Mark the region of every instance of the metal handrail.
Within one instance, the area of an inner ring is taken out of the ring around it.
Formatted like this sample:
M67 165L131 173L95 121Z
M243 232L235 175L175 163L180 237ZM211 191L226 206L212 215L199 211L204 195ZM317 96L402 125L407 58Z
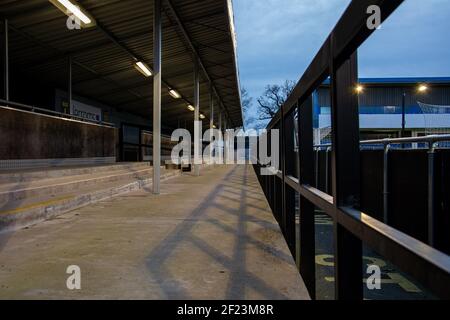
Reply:
M314 217L315 207L321 210L333 219L334 225L333 237L334 251L335 288L337 299L363 299L363 292L361 284L362 244L366 245L417 280L426 288L438 296L448 299L450 295L450 257L426 244L405 234L383 222L378 221L357 209L357 198L353 197L358 194L356 179L360 179L359 168L352 168L351 163L345 163L345 159L353 160L358 164L358 153L357 100L347 88L352 85L357 77L357 50L371 35L374 31L367 28L367 6L378 5L383 13L383 22L405 1L401 0L352 0L350 4L280 110L265 129L281 128L283 136L285 118L297 109L299 121L300 152L296 155L291 152L286 152L284 139L281 139L282 148L280 153L282 172L274 176L262 175L260 165L255 165L255 171L269 203L289 244L294 243L300 246L299 265L300 272L309 291L314 296L316 292L315 247L316 243ZM344 143L348 141L354 145L339 145L341 152L337 152L333 167L334 171L332 181L335 198L313 187L314 181L313 172L314 160L313 149L312 94L329 75L333 80L330 84L332 90L331 105L336 113L336 139ZM435 142L441 139L450 141L450 136L431 137L373 140L362 142L366 144L381 143L386 150L384 159L389 159L389 146L394 143L429 142L429 185L433 185L434 168ZM299 205L300 215L300 239L293 237L292 227L296 225L293 213L296 205L292 198L292 188L300 197ZM286 162L292 162L294 156L298 156L300 166L299 179L290 178L286 171ZM433 218L433 201L428 209L429 218ZM348 102L350 108L340 108ZM429 197L435 191L429 188ZM387 196L388 189L383 189ZM348 130L343 129L349 124Z
M428 240L428 245L434 245L434 236L435 232L434 228L435 220L434 187L435 173L435 156L438 142L446 141L450 141L450 134L444 134L442 135L431 135L422 137L390 138L375 140L368 140L359 142L362 145L368 145L379 144L383 146L384 153L383 158L383 220L386 225L389 221L388 201L389 203L389 154L392 149L392 144L419 143L428 143L428 149L428 178L428 217L429 221ZM328 174L328 153L332 148L332 144L322 144L314 146L315 151L318 152L326 150L327 154L326 159L327 163L325 166L325 177L327 182ZM318 157L316 157L315 162L316 168L315 172L316 188L318 187L319 172L318 167ZM325 192L328 192L328 186L326 182Z
M442 135L431 135L420 137L395 138L389 138L374 140L368 140L360 141L360 145L369 145L375 144L388 145L393 144L416 143L428 143L432 144L445 141L450 141L450 134L444 134ZM319 144L312 146L315 148L328 148L333 146L330 142L326 144Z
M3 107L9 107L13 106L13 109L21 109L19 108L25 109L34 113L44 114L48 114L62 118L77 120L83 122L87 122L110 127L114 127L116 126L112 123L101 121L87 119L74 115L59 112L42 108L37 107L16 102L11 101L2 99L0 99L0 103L6 105Z

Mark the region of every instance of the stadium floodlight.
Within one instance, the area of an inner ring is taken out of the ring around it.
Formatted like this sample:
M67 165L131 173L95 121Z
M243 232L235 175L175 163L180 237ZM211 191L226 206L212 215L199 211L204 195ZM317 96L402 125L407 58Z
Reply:
M417 89L417 90L419 93L423 93L427 92L429 88L428 86L424 84L420 84Z
M169 88L169 94L175 99L180 99L181 97L181 95L174 89Z
M355 88L355 92L358 94L360 94L364 91L364 87L363 86L359 84L359 86L358 84Z
M187 108L189 109L187 110L194 111L195 111L194 105L193 107L191 104L188 104Z

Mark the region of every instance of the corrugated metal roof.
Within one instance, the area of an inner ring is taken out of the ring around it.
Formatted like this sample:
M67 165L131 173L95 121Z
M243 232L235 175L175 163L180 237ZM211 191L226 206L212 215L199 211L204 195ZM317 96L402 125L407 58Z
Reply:
M47 0L5 0L0 3L0 16L8 19L11 27L10 38L10 59L12 65L31 75L39 75L40 81L57 84L64 88L67 80L67 58L70 54L74 62L73 75L73 93L91 98L114 107L150 118L152 114L152 80L144 78L134 67L133 55L152 66L153 37L152 33L153 15L153 2L146 0L82 0L76 1L93 16L98 24L97 27L79 30L69 30L66 26L67 17ZM193 44L216 90L220 100L234 127L242 126L242 114L235 46L231 27L232 19L228 10L229 0L169 0L163 0L163 31L162 68L163 80L178 91L189 101L193 101L193 63L192 52L170 8L171 4ZM167 88L163 87L162 108L162 123L175 128L179 122L193 121L193 113L187 110L185 102L181 100L175 100L169 96ZM209 117L209 84L205 74L201 74L200 101L201 112Z

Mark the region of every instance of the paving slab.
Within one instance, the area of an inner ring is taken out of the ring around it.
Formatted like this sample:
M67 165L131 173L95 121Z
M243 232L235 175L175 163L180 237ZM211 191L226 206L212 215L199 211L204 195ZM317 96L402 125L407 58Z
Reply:
M199 178L187 173L163 183L161 196L154 196L149 188L81 208L22 230L0 234L0 299L310 299L305 286L296 269L295 263L259 186L252 166L217 166L204 168ZM65 284L70 275L65 272L70 265L79 266L81 271L81 290L69 290Z

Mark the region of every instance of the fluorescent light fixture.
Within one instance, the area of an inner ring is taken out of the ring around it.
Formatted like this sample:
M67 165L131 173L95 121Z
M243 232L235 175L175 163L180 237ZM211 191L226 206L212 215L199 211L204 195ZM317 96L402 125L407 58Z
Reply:
M181 97L181 95L174 89L169 88L169 94L175 99L180 99Z
M191 111L195 111L195 107L190 104L186 107Z
M145 76L148 77L152 76L152 73L149 67L144 63L140 61L135 63L136 68Z
M78 18L84 23L86 24L90 24L92 21L88 16L81 11L79 7L75 5L68 0L58 0L58 2L62 4L64 7Z
M206 118L204 114L200 114L200 119L205 119Z
M75 18L75 23L78 24L80 28L89 28L96 25L95 19L81 6L74 0L47 0L67 16L70 18ZM66 25L69 29L69 20Z

